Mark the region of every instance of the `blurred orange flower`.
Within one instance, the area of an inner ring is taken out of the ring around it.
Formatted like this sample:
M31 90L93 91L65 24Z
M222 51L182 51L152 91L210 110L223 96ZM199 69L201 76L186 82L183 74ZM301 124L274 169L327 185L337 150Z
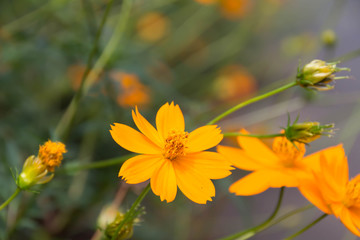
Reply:
M310 161L304 161L303 157L305 153L305 146L301 143L295 143L297 148L289 141L284 137L276 137L273 142L272 150L267 147L263 142L256 138L252 137L239 136L237 140L242 149L224 146L218 146L218 152L225 156L237 168L253 172L231 185L229 191L238 195L253 195L261 193L271 187L273 188L286 187L297 187L299 184L299 178L307 175L307 169ZM248 131L242 130L241 132L246 134Z
M331 147L315 153L307 157L309 162L310 161L317 163L312 165L312 174L310 178L303 179L299 187L300 192L313 204L326 214L332 214L339 218L346 227L353 233L358 236L360 236L360 174L349 181L348 164L342 144Z
M226 18L233 19L242 18L246 16L250 10L251 8L251 1L247 0L220 0L220 4L222 13Z
M234 65L229 65L220 71L220 73L214 83L214 91L217 96L220 100L226 101L237 100L240 98L247 98L251 96L255 92L257 88L256 80L247 70L240 66Z
M150 89L141 83L136 75L122 72L111 72L110 77L114 80L120 85L119 88L120 89L116 100L119 105L123 107L133 107L136 105L142 106L148 104L150 100Z
M172 102L171 104L166 103L158 110L156 117L156 129L139 113L137 108L132 112L133 120L141 133L123 124L115 123L110 132L114 140L121 146L127 150L141 154L126 161L121 168L119 174L127 183L134 184L140 183L150 179L152 191L163 200L170 202L174 200L177 193L177 186L191 200L197 203L202 204L212 200L211 197L215 196L215 187L210 179L218 179L223 178L231 174L230 170L232 169L229 162L224 159L221 155L215 152L203 151L215 146L222 140L223 136L219 128L215 125L210 125L201 127L189 133L185 131L184 117L179 107Z
M194 0L197 2L201 4L208 5L218 3L220 7L222 13L226 18L231 19L236 19L245 17L249 12L250 11L252 6L252 2L249 0Z
M143 40L149 42L155 42L159 40L164 37L168 30L169 26L169 19L164 15L158 12L149 12L140 18L137 24L137 32L139 37Z

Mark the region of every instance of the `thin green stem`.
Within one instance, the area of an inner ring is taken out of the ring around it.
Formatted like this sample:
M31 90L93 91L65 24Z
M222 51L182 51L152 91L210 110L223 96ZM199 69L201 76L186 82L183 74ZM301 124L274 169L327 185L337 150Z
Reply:
M72 163L67 165L62 169L59 170L58 173L63 173L61 172L67 173L79 171L84 170L92 169L103 168L111 166L117 165L124 162L128 159L136 155L132 154L129 154L124 156L109 159L105 160L98 161L86 164L78 163L80 162Z
M231 240L236 239L240 237L244 237L241 239L246 239L254 235L258 232L262 231L276 216L280 208L282 201L284 193L285 188L283 186L280 190L279 197L275 208L273 212L270 216L269 218L259 225L251 228L232 235L221 239L222 240Z
M289 240L293 239L298 236L312 227L317 223L319 222L327 216L328 216L328 214L324 214L322 215L311 223L299 231L292 235L287 238L285 238L285 240Z
M136 209L148 192L149 192L150 188L150 182L144 189L132 205L125 215L123 220L122 221L118 226L115 231L114 235L112 236L111 240L116 240L119 233L122 228L129 220L133 218L133 215Z
M215 123L232 113L250 104L266 98L274 95L290 88L297 85L296 81L294 81L276 89L258 96L250 99L239 104L233 107L216 117L207 124L210 125Z
M223 136L226 137L231 137L242 136L246 137L261 138L271 138L284 136L286 135L282 133L276 134L263 134L265 135L259 134L245 134L238 132L226 132L228 133L223 133Z
M114 0L110 0L107 6L102 19L99 27L96 34L92 49L88 57L86 69L82 77L80 86L67 109L56 128L55 133L55 138L59 139L63 139L66 135L66 134L72 123L77 109L81 98L85 94L84 86L87 79L91 71L93 63L94 58L96 54L101 36L107 19L111 8L113 4Z
M22 190L18 187L14 193L0 206L0 211L8 205L21 191Z

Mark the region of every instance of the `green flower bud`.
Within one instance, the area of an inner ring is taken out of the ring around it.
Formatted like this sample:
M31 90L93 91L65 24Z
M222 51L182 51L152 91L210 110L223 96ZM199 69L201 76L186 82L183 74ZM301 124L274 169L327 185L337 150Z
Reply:
M339 77L335 77L334 73L341 71L350 71L350 68L340 68L336 67L336 63L328 63L324 61L320 60L314 60L307 64L298 72L297 77L297 84L305 88L312 89L320 91L330 90L334 88L334 87L328 84L333 82L335 80L349 78L348 76Z
M330 29L323 31L321 35L321 39L324 45L328 47L331 47L335 45L337 40L337 39L336 35L334 31Z
M312 122L296 123L296 120L293 125L289 125L285 130L285 135L288 140L292 142L296 141L297 142L305 143L309 143L319 138L324 135L326 136L330 136L333 132L333 130L334 124L320 125L320 123L318 122Z
M125 214L122 214L118 212L115 218L111 223L106 226L105 230L105 234L109 239L113 238L114 234L116 234L116 231L120 223L123 221ZM125 224L122 227L118 233L115 239L118 240L122 240L129 239L132 237L133 233L133 227L134 221L130 221Z

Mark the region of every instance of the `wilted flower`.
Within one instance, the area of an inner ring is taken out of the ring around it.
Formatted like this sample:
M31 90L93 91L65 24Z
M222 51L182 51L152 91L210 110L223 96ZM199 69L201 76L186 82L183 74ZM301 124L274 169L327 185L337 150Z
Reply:
M53 172L55 167L60 165L63 158L63 153L67 152L66 151L65 146L62 142L53 142L50 140L45 143L45 144L40 146L38 156L32 156L28 157L23 166L23 170L19 175L17 180L17 184L20 189L27 189L32 186L38 184L43 184L49 182L53 178L54 174L49 172Z
M298 71L297 78L297 84L303 87L320 91L330 90L334 88L334 87L328 84L331 83L335 80L348 78L348 76L336 77L335 78L334 73L341 71L350 71L350 68L340 68L336 67L337 62L330 63L320 60L313 60L313 61L305 65L301 71Z

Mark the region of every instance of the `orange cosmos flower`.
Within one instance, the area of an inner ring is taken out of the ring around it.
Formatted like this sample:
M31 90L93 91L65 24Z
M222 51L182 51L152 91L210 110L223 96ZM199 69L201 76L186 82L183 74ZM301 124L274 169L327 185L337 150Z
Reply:
M215 196L215 189L211 179L218 179L223 178L231 174L232 167L219 153L204 151L215 146L222 140L223 136L219 128L215 125L203 126L189 133L185 131L184 117L179 107L172 102L171 104L166 103L159 110L156 116L156 129L139 113L137 108L132 112L133 120L141 133L123 124L115 123L110 132L114 140L121 146L130 151L142 154L134 157L126 161L121 168L119 174L127 183L134 184L140 183L150 179L151 188L155 194L160 196L160 199L169 202L173 201L177 192L177 185L188 198L197 203L204 204L208 201L212 201L211 197Z
M322 150L307 157L309 162L310 161L317 163L312 165L312 173L311 178L303 179L299 187L300 192L313 204L319 208L322 211L328 214L333 214L342 221L343 224L353 233L358 236L360 236L360 174L349 181L348 164L342 144Z
M150 89L146 86L141 83L137 75L123 72L114 71L110 75L111 78L117 82L120 86L119 93L116 99L118 104L123 107L133 107L137 105L143 106L148 104L150 101Z
M296 187L300 184L298 178L307 175L306 170L309 163L303 159L305 152L305 146L301 143L295 143L297 148L289 141L284 137L276 137L273 142L272 151L262 142L258 138L239 136L237 140L242 149L223 146L218 146L218 152L224 155L237 168L253 172L231 185L229 191L238 195L252 195L261 193L271 187L275 188L284 187ZM247 133L244 129L241 133Z
M155 42L161 40L167 33L169 31L169 27L170 23L168 18L164 15L158 12L149 12L140 18L137 24L137 32L139 37L143 40L147 42Z

